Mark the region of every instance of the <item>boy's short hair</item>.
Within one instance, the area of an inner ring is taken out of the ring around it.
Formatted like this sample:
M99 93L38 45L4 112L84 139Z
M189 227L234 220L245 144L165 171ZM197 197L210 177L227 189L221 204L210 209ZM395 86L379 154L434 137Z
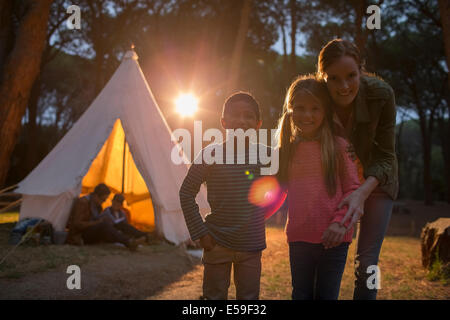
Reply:
M230 105L233 103L237 102L242 101L247 103L253 107L258 120L261 120L261 117L259 104L253 95L248 92L240 91L230 95L225 101L223 106L222 117L224 118Z
M121 194L115 194L112 200L115 201L120 202L118 203L123 203L123 202L125 199L123 195Z
M94 190L94 194L98 195L100 197L105 195L109 195L110 194L110 190L105 183L101 183L97 185Z

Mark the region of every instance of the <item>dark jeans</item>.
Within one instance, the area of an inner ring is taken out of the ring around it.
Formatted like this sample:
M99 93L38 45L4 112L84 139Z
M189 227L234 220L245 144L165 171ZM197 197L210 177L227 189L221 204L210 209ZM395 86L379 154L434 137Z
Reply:
M113 242L111 243L118 242L127 245L129 240L130 240L130 236L124 234L118 231L111 223L106 222L103 222L87 228L82 232L82 236L84 243L88 244L92 244L102 242Z
M123 233L132 237L137 238L141 237L146 236L146 233L140 231L135 228L131 225L124 221L121 222L113 225L115 228L119 230Z
M355 258L355 285L353 297L354 300L375 300L377 295L377 288L369 289L367 283L368 278L374 274L366 271L369 266L378 264L379 255L384 238L390 219L393 206L393 200L385 193L378 189L375 189L365 202L364 209L364 215L361 217L357 234L357 252Z
M325 249L323 245L319 244L304 242L289 242L289 251L292 281L293 288L292 293L292 300L337 300L339 295L340 285L346 261L349 244L348 242L344 242L333 248Z

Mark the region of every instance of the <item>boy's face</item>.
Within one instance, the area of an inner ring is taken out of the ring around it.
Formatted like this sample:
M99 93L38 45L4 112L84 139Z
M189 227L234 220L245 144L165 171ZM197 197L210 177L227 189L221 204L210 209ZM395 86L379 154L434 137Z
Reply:
M122 205L122 203L118 201L114 200L112 202L112 209L115 211L117 211L121 209Z
M104 195L100 196L94 193L93 195L93 199L94 203L95 203L99 206L100 206L105 202L109 195Z
M255 108L246 102L242 101L238 101L229 105L227 111L221 119L221 123L224 129L242 129L245 131L249 129L254 129L256 130L260 128L263 120L259 120L255 112Z

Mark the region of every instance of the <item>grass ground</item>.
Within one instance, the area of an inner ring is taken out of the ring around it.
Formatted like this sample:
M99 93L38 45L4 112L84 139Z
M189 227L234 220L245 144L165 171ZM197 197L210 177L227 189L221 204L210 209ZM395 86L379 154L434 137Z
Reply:
M378 295L378 299L401 299L405 300L426 299L450 299L450 286L440 281L427 281L427 271L421 267L420 240L416 238L406 237L395 237L389 236L385 238L380 257L379 265L381 273L381 288ZM263 256L262 295L269 299L290 299L291 292L288 249L283 232L278 228L268 228L267 233L269 241L268 247ZM347 262L342 281L339 299L352 299L353 289L353 267L355 248L355 240L350 247Z
M34 298L67 299L181 299L198 299L201 294L202 274L202 267L199 259L188 256L182 249L163 243L142 247L135 253L130 253L127 249L109 244L79 247L66 245L60 246L37 246L27 243L17 248L0 267L0 288L7 288L0 291L0 299L30 299ZM412 236L399 236L401 228L396 227L397 221L400 226L406 225L398 214L392 221L389 234L385 239L380 256L381 286L377 299L402 299L407 300L426 299L450 299L450 285L441 281L430 281L427 277L427 271L421 267L420 240L417 236L417 232L408 225L403 232ZM290 299L291 291L291 283L287 244L283 228L270 225L267 229L267 248L263 254L263 266L261 282L261 299ZM350 247L341 286L340 299L351 299L353 288L353 262L355 250L355 241ZM67 277L66 268L73 263L79 265L82 270L82 290L78 292L69 292L65 285ZM7 242L13 223L0 224L0 260L12 247ZM0 222L14 220L14 214L0 215ZM408 221L416 217L413 212L404 216ZM233 283L230 292L230 299L235 298ZM420 228L420 224L416 223L414 228Z
M378 295L378 299L389 300L422 300L435 299L446 300L450 299L450 286L440 281L428 281L427 272L421 265L420 242L419 238L388 236L384 242L380 257L379 265L381 274L381 288ZM276 300L286 300L291 298L291 282L288 252L288 247L283 229L278 227L267 227L267 249L263 251L261 286L261 299ZM162 291L151 297L151 299L184 299L183 297L194 299L198 298L201 293L202 268L199 264L195 269L185 275L178 281L169 285ZM353 289L353 267L355 248L355 241L350 247L346 265L342 281L339 299L344 300L352 299ZM233 282L229 294L229 298L235 299L235 290Z

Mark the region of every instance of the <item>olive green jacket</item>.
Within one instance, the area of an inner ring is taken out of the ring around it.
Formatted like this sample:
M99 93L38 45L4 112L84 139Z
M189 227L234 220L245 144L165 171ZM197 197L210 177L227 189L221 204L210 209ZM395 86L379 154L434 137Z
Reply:
M350 136L350 141L354 145L355 151L362 164L364 172L364 177L373 176L379 181L379 187L393 199L397 198L399 186L398 183L398 164L395 147L396 110L394 93L392 88L385 82L375 77L369 76L362 76L360 79L360 87L354 104L352 130Z

